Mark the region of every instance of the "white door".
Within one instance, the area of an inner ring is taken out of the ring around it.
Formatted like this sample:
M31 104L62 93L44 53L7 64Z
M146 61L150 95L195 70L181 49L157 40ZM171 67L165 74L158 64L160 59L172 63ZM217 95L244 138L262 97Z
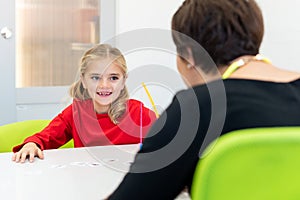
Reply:
M0 80L0 90L1 94L0 107L0 125L18 121L33 119L51 119L69 104L68 91L69 86L75 81L78 64L80 58L86 49L115 35L115 0L68 0L61 1L53 0L0 0L0 28L2 31L0 37L0 66L1 71ZM107 25L107 19L111 22Z
M15 1L7 0L0 0L0 6L1 10L0 13L0 28L1 32L0 41L0 91L1 95L0 106L0 125L1 125L15 121L16 117L15 80L15 28Z

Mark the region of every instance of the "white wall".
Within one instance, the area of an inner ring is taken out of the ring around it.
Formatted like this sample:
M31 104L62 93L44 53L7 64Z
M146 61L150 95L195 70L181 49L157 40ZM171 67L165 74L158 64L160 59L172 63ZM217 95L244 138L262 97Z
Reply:
M116 26L117 34L131 30L143 28L159 28L171 30L171 20L172 16L181 4L182 4L183 0L153 0L149 1L143 0L117 0L117 21Z
M257 0L257 1L261 8L264 16L265 26L265 34L261 49L261 53L272 60L274 64L281 68L300 71L300 64L298 64L298 58L300 51L300 14L299 10L300 6L300 1L294 0L284 0L286 1L278 0ZM157 0L145 1L137 0L117 0L117 26L116 28L117 34L136 29L145 28L157 28L170 29L171 18L173 14L183 1L184 0L163 0L165 1Z
M284 0L286 1L278 0L257 0L257 1L261 7L263 13L265 25L265 34L262 45L261 49L261 53L270 58L273 63L277 66L285 69L292 70L300 72L300 64L298 61L300 50L300 14L299 10L300 6L300 1L296 0Z
M182 4L183 0L153 0L149 1L131 0L117 0L116 19L116 36L118 39L117 45L125 55L129 69L129 77L127 84L132 98L141 99L148 107L152 107L144 88L135 79L139 79L139 82L144 82L148 88L159 111L163 110L168 106L176 92L181 89L186 88L177 71L176 64L176 51L171 36L171 20L174 13L178 8ZM136 45L128 44L130 43L136 43Z

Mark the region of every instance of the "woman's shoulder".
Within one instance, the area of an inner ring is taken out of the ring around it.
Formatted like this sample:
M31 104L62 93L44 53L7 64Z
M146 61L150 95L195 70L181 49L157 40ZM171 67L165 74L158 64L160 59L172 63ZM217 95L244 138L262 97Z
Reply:
M180 101L190 103L188 102L193 101L196 99L205 99L209 97L211 97L211 95L218 94L223 94L225 93L224 84L222 80L216 80L210 82L193 86L193 87L178 91L174 97L175 98Z

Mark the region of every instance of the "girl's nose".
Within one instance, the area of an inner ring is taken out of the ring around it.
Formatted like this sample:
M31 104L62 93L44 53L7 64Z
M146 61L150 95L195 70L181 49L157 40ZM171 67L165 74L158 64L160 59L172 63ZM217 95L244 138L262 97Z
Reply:
M101 78L98 83L98 87L100 88L104 88L108 87L108 81L102 78Z

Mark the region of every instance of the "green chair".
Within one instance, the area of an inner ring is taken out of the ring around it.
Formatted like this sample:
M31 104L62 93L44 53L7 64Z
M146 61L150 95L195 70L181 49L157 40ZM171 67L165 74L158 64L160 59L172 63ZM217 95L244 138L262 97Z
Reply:
M272 128L256 128L234 131L222 136L210 145L204 152L196 168L193 181L191 194L193 200L288 200L293 200L300 199L300 127L276 127Z
M26 137L30 136L40 131L49 124L50 120L27 120L25 121L17 122L0 126L0 153L3 152L11 152L13 147L17 145L22 143ZM72 148L73 146L73 140L72 140L59 148Z

